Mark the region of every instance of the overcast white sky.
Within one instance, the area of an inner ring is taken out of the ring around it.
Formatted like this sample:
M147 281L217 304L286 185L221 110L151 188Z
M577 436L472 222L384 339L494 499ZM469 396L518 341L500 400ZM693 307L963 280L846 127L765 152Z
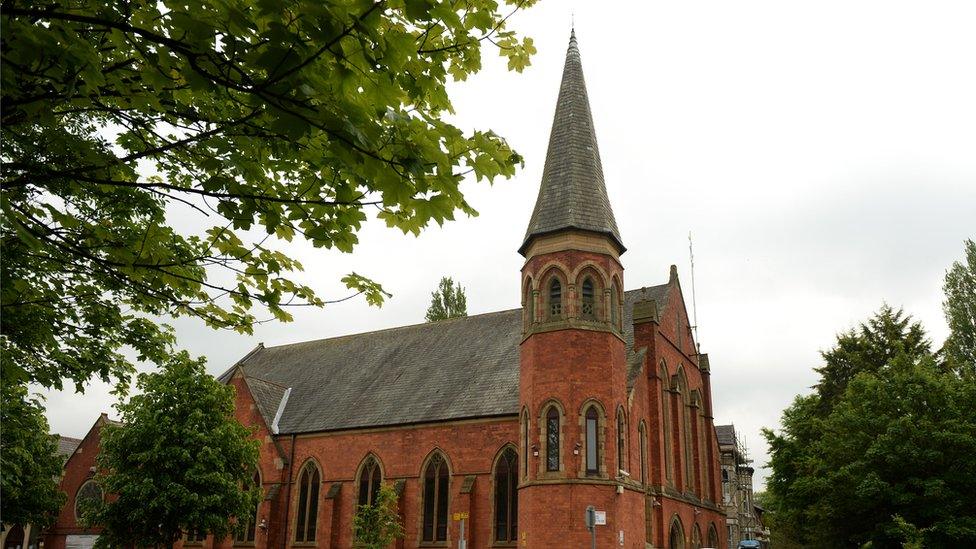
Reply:
M464 129L492 128L526 157L526 167L511 180L486 184L467 183L463 190L482 215L429 230L416 239L373 223L366 226L353 256L293 244L285 248L306 264L304 276L325 298L345 295L337 278L353 270L380 280L394 295L381 310L355 300L320 310L297 310L295 323L259 325L253 338L213 331L193 321L174 322L182 346L209 359L209 371L222 372L259 342L273 345L422 322L432 289L442 274L451 275L467 288L469 314L519 307L519 246L536 198L573 12L610 198L627 252L622 258L627 289L665 282L670 264L677 264L686 295L691 291L687 237L694 234L698 312L702 350L712 358L715 423L735 423L760 467L768 459L759 428L778 425L781 410L814 383L819 350L831 347L836 333L867 317L885 301L919 318L937 344L945 337L941 285L946 267L962 256L963 239L976 237L976 5L970 1L687 1L573 2L547 0L509 20L515 29L534 38L539 52L525 74L506 73L503 61L487 51L485 71L453 89L458 124ZM48 416L54 432L82 437L100 411L112 411L107 386L92 384L84 395L48 393ZM758 469L758 490L767 472Z

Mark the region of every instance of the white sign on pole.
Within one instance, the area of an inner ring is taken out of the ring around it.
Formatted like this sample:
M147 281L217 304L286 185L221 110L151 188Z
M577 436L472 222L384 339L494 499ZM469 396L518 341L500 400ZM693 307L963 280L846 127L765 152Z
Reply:
M595 525L606 525L606 511L595 511Z

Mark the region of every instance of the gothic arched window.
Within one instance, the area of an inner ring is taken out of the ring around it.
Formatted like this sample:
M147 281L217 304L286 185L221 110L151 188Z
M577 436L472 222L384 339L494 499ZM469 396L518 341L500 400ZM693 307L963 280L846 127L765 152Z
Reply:
M643 420L639 425L639 442L640 476L640 481L643 485L647 483L647 440L646 425Z
M559 471L560 467L560 411L554 406L550 406L546 414L546 427L545 431L546 435L546 470L550 472Z
M76 494L75 501L75 516L77 521L82 521L84 513L94 505L103 500L103 493L100 487L92 480L88 480L80 487Z
M525 295L525 300L526 322L528 326L535 322L535 306L531 280L528 280L526 284Z
M591 405L585 412L585 464L586 474L591 475L599 474L599 462L600 458L599 439L599 413L595 405Z
M528 413L523 407L522 418L522 434L523 438L522 451L522 456L523 476L527 478L529 470L529 459L528 457L530 449L529 444L529 420Z
M660 368L661 406L663 413L664 439L665 475L667 480L672 484L674 480L673 467L673 448L672 443L674 434L674 426L671 414L671 400L670 393L668 389L669 378L666 364L662 360Z
M589 320L595 320L596 316L595 311L595 304L594 285L591 279L588 276L583 282L581 296L581 318Z
M627 426L623 410L622 408L617 410L617 463L618 471L627 471L626 446L626 436Z
M711 523L709 527L707 541L709 547L718 547L718 539L717 530L714 523Z
M259 504L255 506L253 515L247 517L244 530L235 533L235 541L239 543L255 543L257 519L260 505L260 499ZM262 485L259 471L256 470L250 484L245 483L244 489L248 491L256 487L259 491Z
M553 278L549 285L549 314L550 318L555 319L560 318L563 312L562 307L562 292L561 283L558 278Z
M449 490L449 475L448 466L442 455L437 453L429 461L423 475L423 524L422 541L429 542L446 541L447 537L448 506Z
M676 515L672 522L669 535L669 549L685 549L685 543L683 529L680 519Z
M359 484L358 505L361 506L374 504L376 500L382 480L382 474L378 462L373 456L369 456L361 469L359 477Z
M507 448L500 457L496 465L494 473L495 479L495 542L517 542L518 497L517 492L517 468L518 458L516 452L511 448Z
M616 283L611 284L610 301L610 320L612 325L619 328L618 323L618 316L619 298L617 294L617 288Z
M295 542L314 542L316 538L316 533L319 492L321 481L319 470L312 461L308 461L302 468L299 478L299 486L295 538Z

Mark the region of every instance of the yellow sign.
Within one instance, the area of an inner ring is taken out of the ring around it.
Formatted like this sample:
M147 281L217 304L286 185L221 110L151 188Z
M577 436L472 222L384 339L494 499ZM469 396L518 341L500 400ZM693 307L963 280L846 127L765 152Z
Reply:
M464 520L469 518L469 513L467 512L460 512L458 513L454 513L453 516L453 520L456 521Z

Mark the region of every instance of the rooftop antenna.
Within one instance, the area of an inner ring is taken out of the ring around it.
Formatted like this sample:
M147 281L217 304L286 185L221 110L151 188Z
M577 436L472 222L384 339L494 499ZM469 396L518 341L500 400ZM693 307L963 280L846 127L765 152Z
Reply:
M700 344L698 336L698 329L697 310L695 284L695 278L692 234L689 230L688 241L689 239L689 250L691 273L692 292L693 304L693 324L692 328L694 335L696 347L696 351L700 354Z

